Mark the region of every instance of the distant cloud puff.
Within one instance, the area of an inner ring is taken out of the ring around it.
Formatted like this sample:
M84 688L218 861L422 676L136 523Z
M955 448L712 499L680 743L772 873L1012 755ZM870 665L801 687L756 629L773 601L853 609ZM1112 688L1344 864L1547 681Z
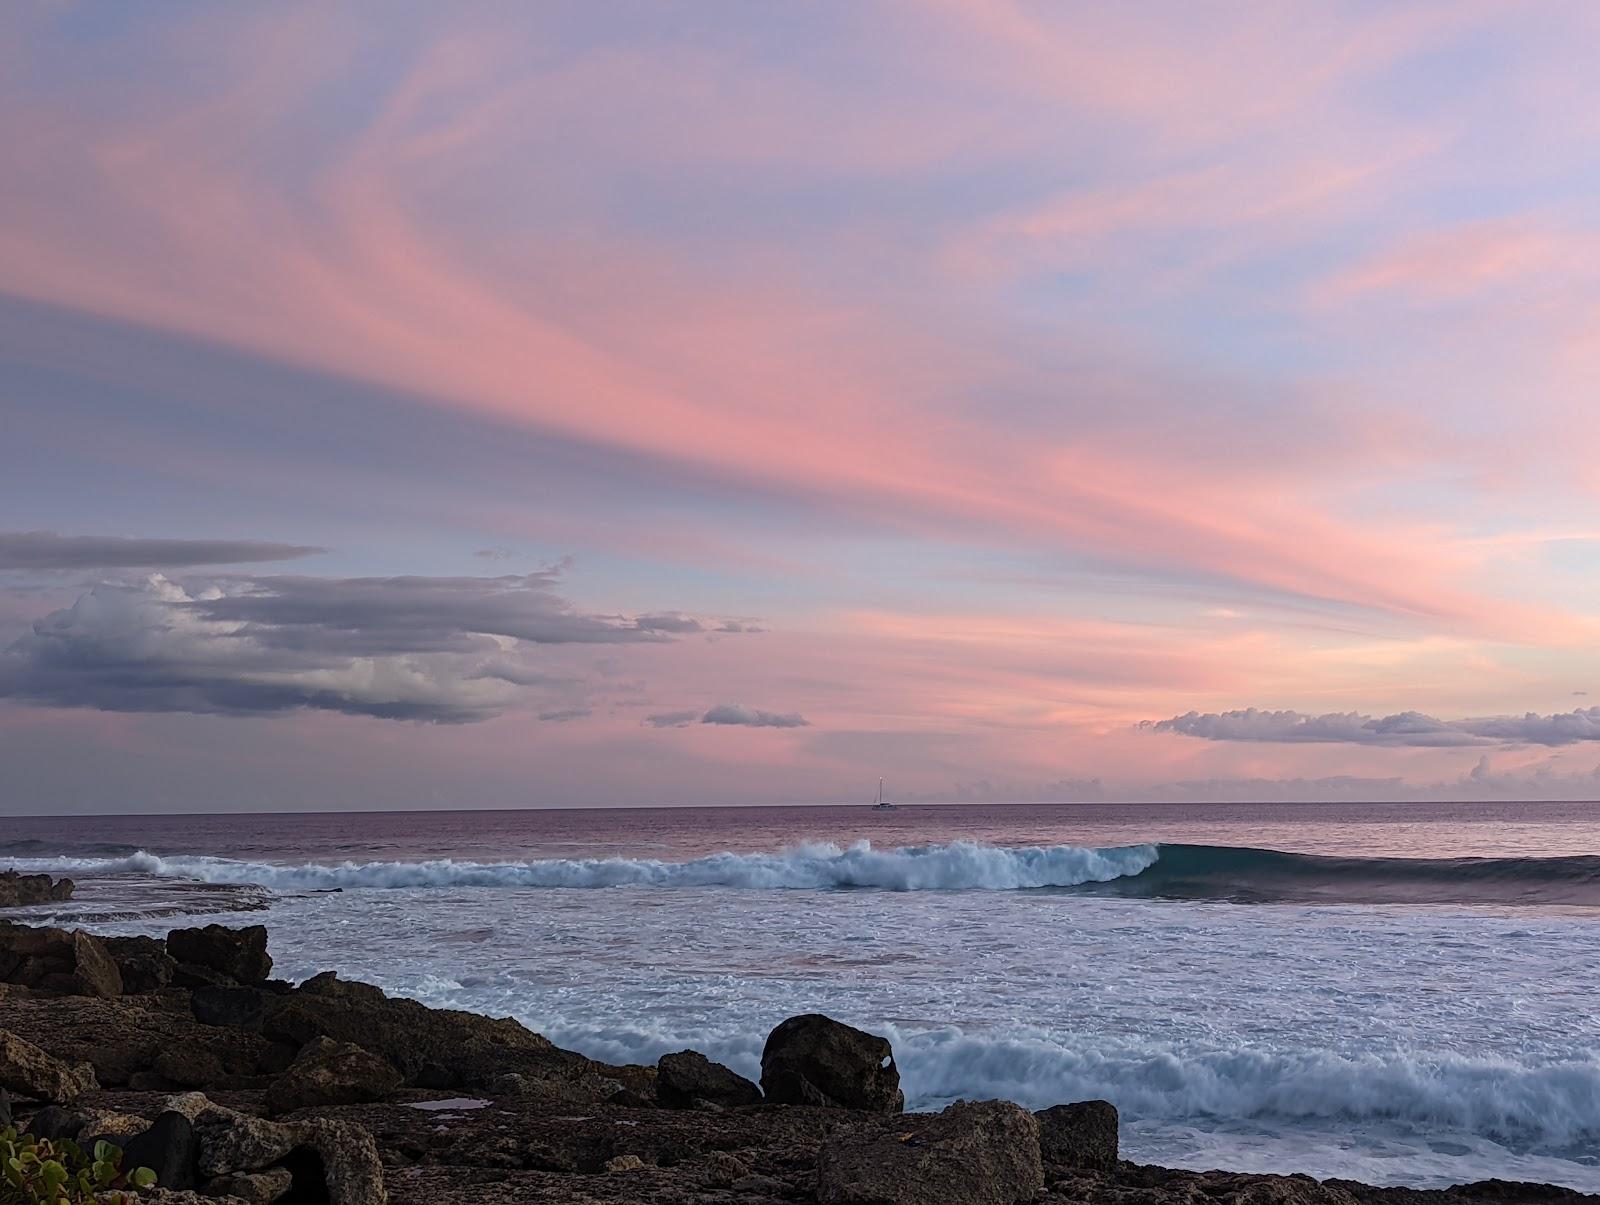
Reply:
M0 654L0 695L55 707L257 715L305 708L382 718L464 723L488 718L525 700L527 688L551 683L527 657L534 645L663 642L671 637L623 618L582 614L555 592L556 570L515 577L318 578L299 576L232 577L178 581L154 573L139 584L103 584L35 623L33 629ZM545 719L575 719L584 709L570 698L546 703Z
M703 713L696 710L681 710L650 715L643 721L650 726L660 728L677 728L686 727L697 723L711 725L780 728L809 727L809 721L797 713L778 713L732 704L715 705Z
M1413 710L1377 718L1353 712L1309 715L1290 710L1266 711L1253 708L1217 713L1191 712L1165 720L1140 722L1141 730L1175 733L1215 741L1248 741L1290 743L1347 743L1382 746L1441 747L1504 744L1529 744L1559 746L1600 739L1600 706L1564 713L1443 720Z
M808 726L809 722L801 715L794 713L775 713L738 705L723 704L713 707L702 715L700 722L705 724L759 727L791 728Z
M662 614L640 616L635 622L637 627L644 630L678 634L698 633L703 630L703 625L692 617L678 613L664 613Z
M326 551L319 547L250 540L149 539L112 536L65 536L49 531L0 532L0 570L46 570L108 568L172 568L253 563L294 559Z

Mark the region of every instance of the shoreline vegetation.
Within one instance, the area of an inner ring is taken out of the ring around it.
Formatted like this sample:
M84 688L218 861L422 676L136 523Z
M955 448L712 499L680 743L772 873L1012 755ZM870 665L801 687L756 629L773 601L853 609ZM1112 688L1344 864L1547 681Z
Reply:
M177 928L164 937L109 937L0 920L0 1129L48 1151L88 1150L108 1180L120 1161L120 1186L59 1200L222 1205L464 1205L469 1202L712 1202L745 1205L1013 1205L1029 1201L1119 1205L1600 1205L1600 1198L1565 1188L1497 1181L1424 1191L1266 1174L1180 1171L1119 1160L1117 1111L1105 1101L1067 1102L1033 1113L1005 1101L959 1102L936 1114L906 1113L890 1042L816 1013L791 1017L766 1040L759 1085L691 1050L665 1055L653 1066L611 1066L562 1049L513 1020L427 1007L326 971L296 985L273 977L265 926ZM70 899L71 881L0 872L0 908ZM0 1202L40 1200L4 1181Z

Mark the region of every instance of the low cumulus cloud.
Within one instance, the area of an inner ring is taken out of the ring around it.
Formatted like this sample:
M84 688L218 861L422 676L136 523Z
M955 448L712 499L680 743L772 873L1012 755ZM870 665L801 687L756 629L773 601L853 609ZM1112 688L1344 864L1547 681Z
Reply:
M1497 745L1540 745L1553 747L1600 740L1600 706L1547 715L1530 712L1523 715L1444 720L1411 710L1378 718L1354 712L1311 715L1289 710L1261 710L1253 708L1216 713L1189 712L1169 719L1141 722L1138 727L1145 731L1175 733L1207 740L1291 743L1338 743L1406 747L1443 747Z
M113 568L182 568L213 565L231 565L290 560L326 551L318 547L252 540L148 539L110 536L66 536L48 531L22 532L0 532L0 570L51 570Z
M177 581L156 573L136 583L102 584L36 623L0 655L0 696L56 707L258 715L298 709L319 709L380 718L462 723L484 720L524 701L529 688L555 682L533 659L540 646L666 642L672 635L634 619L581 613L556 592L557 570L512 577L321 578L302 576L259 576ZM544 716L558 722L580 718L585 709L567 683L567 701L545 705Z
M696 710L680 710L650 715L645 718L645 724L658 728L680 728L698 724L768 728L795 728L809 726L809 721L797 713L777 713L735 704L719 704L703 712Z
M737 705L722 704L711 708L701 718L701 722L707 724L753 727L793 728L808 726L808 720L796 713L778 713Z

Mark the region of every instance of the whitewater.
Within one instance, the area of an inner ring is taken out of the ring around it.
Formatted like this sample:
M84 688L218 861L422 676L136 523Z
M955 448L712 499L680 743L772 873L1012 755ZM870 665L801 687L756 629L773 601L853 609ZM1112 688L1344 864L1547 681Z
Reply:
M934 1108L959 1097L1006 1097L1032 1107L1102 1096L1122 1109L1127 1157L1177 1166L1287 1171L1425 1186L1498 1176L1600 1190L1600 1034L1592 969L1600 957L1597 910L1570 902L1591 890L1597 865L1573 830L1532 831L1497 817L1491 845L1469 819L1349 838L1302 816L1243 828L1148 819L1143 825L950 812L862 834L859 818L652 816L475 820L468 830L441 820L372 825L358 837L321 819L247 830L212 819L161 830L96 826L94 843L19 844L7 863L73 874L84 885L72 909L102 932L151 932L203 920L268 924L278 972L296 979L328 968L434 1004L516 1017L563 1045L612 1061L645 1061L690 1046L755 1077L764 1034L787 1014L819 1010L891 1037L912 1108ZM1441 880L1463 899L1440 903L1430 894Z

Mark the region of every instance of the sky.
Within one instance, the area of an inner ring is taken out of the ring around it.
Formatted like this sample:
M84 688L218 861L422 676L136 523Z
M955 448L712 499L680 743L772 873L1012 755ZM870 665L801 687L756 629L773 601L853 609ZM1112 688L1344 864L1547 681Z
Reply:
M848 802L870 800L880 774L906 800L1597 798L1600 788L1600 88L1592 69L1600 9L1585 0L1036 3L1025 0L852 0L830 3L127 4L62 0L0 12L0 812L11 813Z

